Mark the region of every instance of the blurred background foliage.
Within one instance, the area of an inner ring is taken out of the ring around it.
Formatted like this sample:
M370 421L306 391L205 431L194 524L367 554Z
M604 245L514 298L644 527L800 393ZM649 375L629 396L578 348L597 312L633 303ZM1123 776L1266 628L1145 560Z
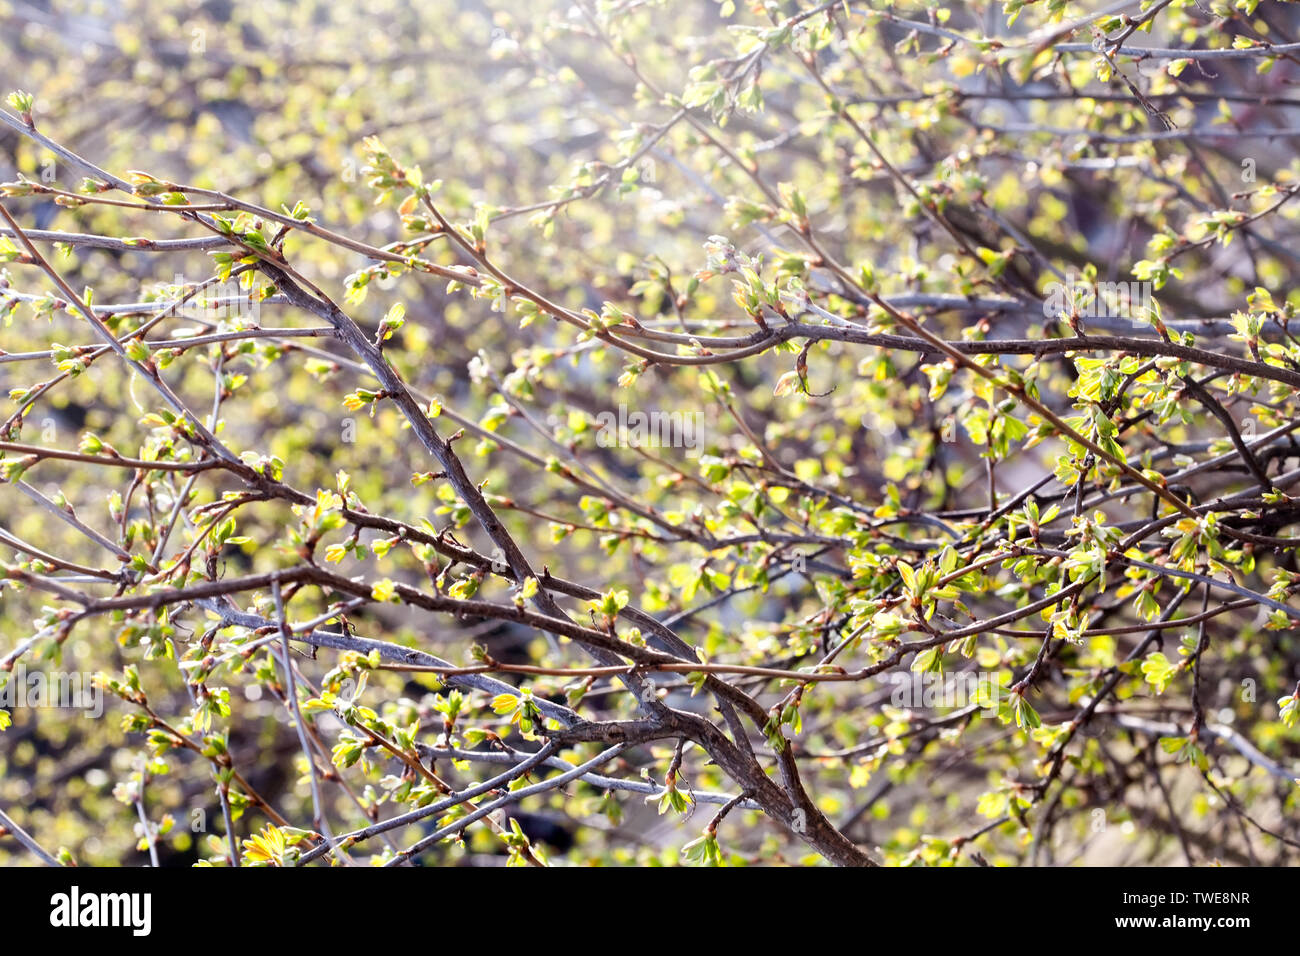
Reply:
M756 330L726 277L690 278L710 266L710 236L764 258L763 271L826 289L786 210L769 209L746 164L792 207L801 202L833 255L927 315L936 296L1005 297L1014 308L934 310L928 323L949 339L1062 335L1038 305L1054 266L1123 282L1157 234L1199 235L1201 220L1240 190L1246 157L1262 181L1296 182L1295 138L1235 138L1234 132L1295 126L1296 106L1269 104L1295 83L1293 60L1257 76L1254 63L1193 64L1174 77L1163 62L1126 65L1179 129L1228 121L1219 138L1146 139L1150 118L1118 79L1100 80L1093 56L1068 56L1021 85L1024 62L904 27L856 8L824 73L868 125L879 149L976 246L1009 258L1005 273L963 253L840 118L788 48L765 60L755 93L738 83L739 108L711 118L708 64L752 52L756 29L771 26L757 6L696 0L585 5L560 2L49 2L0 0L0 87L32 91L40 131L118 176L131 169L281 209L303 202L321 225L377 246L409 239L396 204L365 185L363 142L374 135L398 161L442 182L438 206L460 222L487 216L489 255L505 271L575 311L616 305L667 330L743 336ZM937 399L916 354L823 341L806 358L810 394L774 394L799 348L784 347L713 368L653 367L618 385L629 359L543 317L530 323L428 275L394 274L364 256L292 234L285 255L370 333L397 302L407 319L385 350L410 385L442 404L444 433L467 427L457 449L536 565L599 589L628 588L643 610L662 616L705 605L682 629L711 659L754 664L800 661L826 643L843 567L874 574L893 548L889 534L862 535L763 588L765 568L789 559L789 548L760 540L712 550L663 526L744 535L802 507L788 488L767 487L759 453L718 396L719 388L786 468L828 492L891 512L943 512L955 523L987 501L986 444L952 422L984 421L989 404L962 375ZM953 838L998 819L1042 752L1026 729L985 721L945 728L890 708L887 681L810 692L794 744L821 809L890 862L955 862ZM341 469L370 511L442 527L465 516L440 483L408 481L434 466L391 407L347 409L346 394L371 384L327 341L295 339L291 348L256 341L225 363L224 442L283 462L285 480L301 490L332 489ZM987 861L1173 862L1188 838L1199 856L1239 863L1286 853L1279 843L1228 832L1223 803L1191 767L1170 773L1167 786L1192 837L1180 837L1145 769L1152 741L1113 725L1078 748L1048 841L1015 811L977 843ZM0 741L0 800L47 846L66 846L82 864L141 863L136 807L113 794L138 769L143 739L118 724L126 705L110 699L107 720L18 707ZM641 798L578 785L529 804L520 820L556 861L673 864L713 810L661 816ZM1295 761L1300 746L1272 703L1296 681L1295 639L1246 614L1218 621L1204 680L1219 720L1233 721L1271 759ZM1280 309L1296 305L1293 209L1262 224L1260 240L1193 250L1158 296L1166 320L1223 319L1258 285L1272 289ZM139 422L156 400L117 363L103 360L49 391L9 436L71 449L89 431L129 456L157 437ZM303 760L283 706L248 669L229 668L231 751L248 778L294 821L311 817ZM183 718L190 705L174 662L145 662L149 646L172 640L183 657L204 627L193 611L142 630L103 618L81 625L61 650L59 670L112 672L139 663L154 709ZM393 604L355 612L357 632L423 647L461 663L477 641L502 661L578 659L523 627L416 613ZM96 304L145 302L214 273L207 253L77 249L54 259L75 288L92 287ZM218 853L191 824L222 830L205 762L172 753L146 786L149 814L176 820L159 845L173 866ZM38 196L9 203L25 227L154 239L195 235L167 216L92 205L66 209ZM1090 12L1086 4L1028 4L1011 28L1001 3L899 7L900 18L1017 41ZM1144 44L1221 44L1232 35L1297 27L1289 4L1238 5L1218 18L1176 1ZM628 409L703 414L703 449L603 449L595 438L594 415ZM232 575L291 563L289 508L270 501L243 508L219 568ZM112 557L5 485L0 490L4 529L55 554L96 567ZM47 461L27 478L74 501L81 519L103 529L130 478ZM2 344L10 353L93 341L75 315L12 299ZM1098 636L1079 642L1040 709L1046 720L1069 720L1082 678L1123 658L1129 638ZM435 679L373 672L366 694L372 707L437 728ZM74 187L81 175L20 134L0 130L0 173ZM1060 443L1012 441L998 457L997 491L1013 493L1053 473ZM805 860L807 850L768 824L723 828L731 863ZM1273 826L1294 813L1294 791L1232 756L1237 795ZM46 597L8 590L0 598L0 649L29 638ZM586 494L546 466L549 459L591 467L660 522ZM341 573L422 583L418 562L403 549L341 562ZM1020 675L1038 647L994 632L980 636L980 668ZM198 410L211 405L213 368L187 356L168 370L170 384ZM1025 601L1033 584L994 572L969 602L986 613ZM424 862L501 862L501 842L483 829L462 849L440 846ZM1066 411L1077 368L1061 359L1035 364L1040 392ZM1223 437L1203 414L1161 423L1159 440L1177 445ZM620 772L661 780L671 746L631 751ZM634 712L620 684L599 680L586 701L615 716ZM0 364L3 392L48 379L52 365ZM319 322L274 300L260 305L262 325L311 326ZM691 786L728 790L727 778L688 755ZM865 319L868 307L823 293L816 302L837 315ZM9 268L14 290L48 292L35 270ZM701 126L676 120L664 93L685 94ZM1117 705L1154 694L1138 673L1117 691ZM1138 500L1107 505L1114 524L1150 508ZM199 481L193 505L214 501L231 483ZM421 254L447 266L461 261L446 244L430 243ZM355 785L364 802L383 792L379 768ZM294 616L323 612L327 596L302 593ZM359 823L356 804L332 789L338 819ZM939 533L920 523L888 532L922 540ZM0 862L23 863L21 848L0 840ZM1287 420L1293 402L1279 395L1268 420ZM508 588L487 580L479 595L508 601ZM500 724L479 700L470 724ZM824 511L811 526L833 535L837 518ZM561 694L562 682L538 678L538 693ZM781 17L812 4L771 3ZM460 538L490 550L471 524ZM249 810L243 836L266 822ZM1041 96L981 98L989 90ZM309 673L334 666L325 650Z

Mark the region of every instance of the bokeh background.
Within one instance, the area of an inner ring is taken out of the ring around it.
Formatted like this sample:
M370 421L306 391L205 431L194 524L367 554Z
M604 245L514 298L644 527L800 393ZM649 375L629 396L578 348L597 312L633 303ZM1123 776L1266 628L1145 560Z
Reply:
M755 160L768 183L797 183L833 251L924 311L940 296L975 294L945 237L899 193L869 151L827 116L823 95L787 54L764 66L762 112L738 110L713 128L732 151L723 156L686 123L673 124L635 163L620 167L674 112L624 62L661 91L686 90L693 69L736 51L735 24L762 24L751 11L708 0L616 4L627 48L608 48L578 5L562 2L49 2L0 0L0 88L33 92L40 131L104 168L215 189L277 209L304 201L323 225L378 246L404 239L399 214L363 183L362 141L377 135L396 158L443 182L438 203L465 221L486 205L495 261L570 308L599 310L610 300L676 328L672 298L707 261L706 241L720 234L773 263L799 244L779 222L753 222L745 204L763 201L739 163ZM1181 128L1226 121L1222 135L1189 142L1143 140L1146 121L1118 83L1099 84L1085 56L1023 84L1024 97L980 98L1015 85L1013 65L995 75L962 45L939 54L936 39L878 18L835 60L834 77L863 107L892 162L923 189L946 194L952 220L983 246L1003 226L1061 267L1122 281L1152 236L1226 205L1247 159L1262 180L1295 177L1300 108L1286 100L1298 71L1286 58L1258 76L1252 63L1191 67L1175 78L1156 63L1131 67ZM637 538L635 517L604 511L545 470L546 458L576 449L606 476L677 522L719 514L720 497L693 484L702 452L664 448L656 460L595 445L591 417L623 402L636 409L703 414L707 457L747 456L746 440L692 369L653 369L620 391L623 357L583 346L549 321L528 325L428 276L372 274L362 296L353 277L376 263L331 246L291 239L291 261L370 330L399 301L408 321L387 352L406 380L471 428L459 447L476 479L521 505L508 519L540 563L597 587L631 586L645 610L666 615L707 598L682 595L709 557L693 545ZM985 500L985 466L965 431L944 443L944 420L963 418L972 395L959 385L934 403L916 357L825 343L810 354L811 385L824 399L772 395L795 356L775 351L726 368L735 403L799 476L874 506L895 492L906 507L961 513ZM886 685L821 695L801 738L818 800L855 838L908 862L946 860L946 837L980 828L979 795L1028 767L1025 736L1000 729L900 737ZM366 502L412 522L446 519L452 504L406 478L431 466L393 411L349 412L342 398L365 379L327 364L335 346L302 339L306 351L288 364L250 353L231 372L246 377L225 410L225 439L280 458L296 487L330 487L341 468ZM141 863L135 807L114 798L144 749L110 699L105 720L17 707L0 740L0 798L46 846L67 846L82 864ZM1063 798L1062 825L1044 846L1005 826L981 850L993 862L1177 863L1180 843L1160 812L1161 793L1141 771L1145 744L1113 727L1103 770ZM557 858L579 862L677 862L679 847L706 822L707 807L687 827L633 797L609 817L599 789L576 787L571 798L528 807L526 826ZM1272 701L1297 678L1294 639L1267 633L1249 616L1221 624L1223 640L1207 681L1215 709L1247 728L1255 746L1282 762L1300 757L1297 733L1280 725ZM821 639L813 620L831 584L813 576L722 602L687 625L710 655L744 661L798 658ZM1285 211L1263 226L1261 239L1194 254L1160 298L1168 319L1222 320L1256 284L1287 292L1295 267L1295 217ZM56 388L21 425L24 435L71 448L84 430L134 451L146 395L107 362ZM302 815L309 802L284 709L249 675L232 674L232 750L260 790ZM97 303L146 302L166 284L211 276L210 256L80 249L58 262L76 288L93 287ZM549 653L538 635L506 625L419 617L398 609L370 611L358 622L461 661L474 641L506 661ZM194 812L219 828L206 766L181 760L149 784L149 807L176 820L160 846L165 864L186 865L210 853ZM169 219L89 206L72 210L35 197L10 204L29 228L160 238L190 236ZM1232 832L1192 773L1167 783L1205 853L1235 864L1286 853ZM144 660L141 638L104 620L76 631L56 665L66 671L113 671ZM1034 297L1049 276L1019 262L1012 271L1023 305L986 314L935 312L954 339L981 319L1004 338L1046 334ZM12 352L90 340L75 318L10 299L0 346ZM0 527L73 559L100 561L86 541L0 485ZM73 189L81 174L14 131L0 128L0 179L53 177ZM240 519L251 544L222 553L230 573L266 567L289 516L269 506ZM116 490L73 468L48 465L32 481L64 492L88 521L104 522ZM1019 40L1052 24L1035 8L1009 29L999 3L945 9L947 26ZM687 313L715 335L753 330L718 278L695 291ZM735 862L801 858L803 851L763 825L728 835ZM371 690L400 712L431 714L434 680L375 675ZM1259 774L1241 793L1272 827L1294 818L1294 789ZM9 592L0 597L0 651L30 637L42 598ZM1002 463L999 490L1015 491L1052 472L1052 449L1041 445ZM721 554L708 566L717 586L746 586L770 555L760 547ZM500 846L484 831L465 850L437 850L427 862L501 863ZM1241 25L1206 18L1140 42L1200 42ZM172 665L148 670L157 701L183 709L185 688ZM0 394L49 377L50 365L0 364ZM178 372L174 385L200 408L210 399L210 373ZM1264 3L1255 19L1286 35L1298 27L1292 5ZM319 325L279 303L262 304L263 324ZM1013 667L1022 651L990 635L988 666ZM1103 642L1080 652L1079 668L1109 663L1116 648ZM183 651L201 623L190 618L168 635ZM503 388L549 433L545 437L510 410ZM631 777L664 754L647 750L623 765ZM1191 444L1208 436L1191 423L1167 433ZM0 841L0 863L26 862L12 841ZM544 202L583 193L549 217ZM40 292L40 278L24 269L22 291ZM1242 700L1243 678L1258 682L1257 701ZM1066 715L1065 693L1042 710ZM1069 85L1107 95L1075 99ZM398 562L392 576L420 577ZM1069 20L1091 8L1068 3Z

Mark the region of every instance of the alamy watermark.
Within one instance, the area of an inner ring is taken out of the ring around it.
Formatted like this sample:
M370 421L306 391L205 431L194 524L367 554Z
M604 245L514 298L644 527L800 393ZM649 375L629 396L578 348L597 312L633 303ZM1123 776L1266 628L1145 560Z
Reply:
M1155 310L1151 281L1107 282L1090 281L1071 273L1066 274L1064 282L1053 282L1046 287L1042 313L1048 318L1121 318L1139 326L1147 325Z
M915 710L922 709L960 709L975 705L979 705L981 716L998 717L1003 692L997 672L962 671L958 672L893 672L888 679L893 686L889 703L895 707Z
M191 284L187 284L184 275L177 273L172 284L162 284L154 287L154 293L160 301L175 302L193 291L191 296L175 308L175 315L216 324L223 322L259 323L262 297L253 290L245 289L238 279L233 278L223 281L209 282L195 292Z
M696 452L702 446L704 417L703 412L628 411L627 406L620 403L617 414L606 410L594 416L598 426L596 438L600 447L677 447Z
M56 928L129 928L135 937L150 936L151 924L152 895L147 892L82 892L78 885L72 885L67 893L56 893L50 897L49 925Z
M104 713L103 691L90 673L76 672L43 671L39 670L28 672L24 664L20 662L8 673L0 673L0 709L9 710L17 708L56 708L82 710L85 717L98 718Z

